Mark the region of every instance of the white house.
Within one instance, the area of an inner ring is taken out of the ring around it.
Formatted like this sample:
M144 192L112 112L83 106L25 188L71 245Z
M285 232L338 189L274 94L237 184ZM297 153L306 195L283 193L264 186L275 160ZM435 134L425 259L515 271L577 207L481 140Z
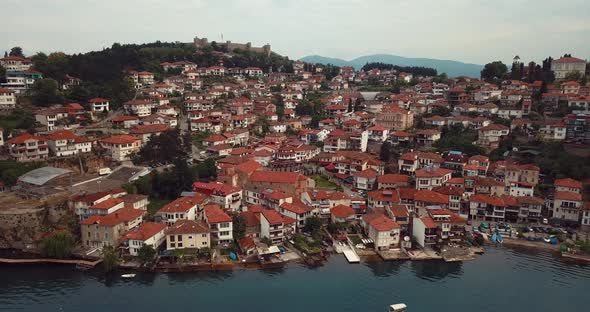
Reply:
M0 110L10 110L15 108L16 106L16 96L14 91L9 89L4 88L0 88Z
M387 250L398 247L400 242L400 232L401 228L399 224L398 224L390 218L383 215L379 215L368 220L368 234L369 238L373 240L376 250Z
M93 112L104 111L109 111L109 100L102 98L94 98L89 100L89 103Z
M165 232L167 227L165 224L159 223L150 222L146 222L134 228L129 231L124 235L122 240L127 242L126 246L130 255L134 256L138 256L139 250L145 245L150 245L156 250L162 245L166 238Z
M180 220L193 220L197 219L198 211L201 207L204 201L204 198L200 196L196 196L194 197L181 197L175 200L161 208L156 214L156 216L161 218L162 222L171 225Z
M274 210L265 209L260 215L260 221L261 231L260 233L261 237L265 237L271 240L273 244L277 244L283 241L284 237L284 220L282 216L278 212Z
M204 207L204 221L208 224L211 235L211 241L219 243L228 243L233 241L233 229L232 218L219 206L214 204L210 204Z

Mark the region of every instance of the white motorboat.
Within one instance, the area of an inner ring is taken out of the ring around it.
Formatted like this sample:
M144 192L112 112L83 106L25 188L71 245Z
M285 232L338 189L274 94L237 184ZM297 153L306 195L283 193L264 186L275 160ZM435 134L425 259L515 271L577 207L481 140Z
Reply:
M403 303L397 303L399 304L394 304L390 305L389 310L389 312L405 312L407 308L407 306Z
M135 274L131 273L133 274L122 274L121 277L124 278L133 278L137 275Z

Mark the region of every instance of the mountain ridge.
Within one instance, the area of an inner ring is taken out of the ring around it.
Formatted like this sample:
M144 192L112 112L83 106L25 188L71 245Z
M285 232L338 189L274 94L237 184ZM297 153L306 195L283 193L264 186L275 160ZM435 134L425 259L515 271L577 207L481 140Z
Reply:
M337 66L351 66L358 70L367 63L375 62L379 62L401 66L419 66L435 68L439 74L445 72L449 77L466 76L477 78L480 76L480 72L483 68L483 65L462 62L451 60L445 60L426 58L417 58L405 57L389 54L374 54L357 57L349 61L338 58L334 58L316 55L305 56L299 60L310 63L331 64Z

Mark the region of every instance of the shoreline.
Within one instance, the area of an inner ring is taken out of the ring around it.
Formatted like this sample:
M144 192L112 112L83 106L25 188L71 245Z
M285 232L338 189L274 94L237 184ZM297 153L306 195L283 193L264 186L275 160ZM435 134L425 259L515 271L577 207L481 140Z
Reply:
M509 247L517 247L531 250L535 250L546 251L551 253L560 254L560 245L552 245L548 243L540 242L533 242L525 240L520 239L504 238L502 245Z
M183 272L211 272L241 270L254 270L277 269L283 268L290 264L298 264L306 266L310 268L322 266L327 260L311 265L303 258L299 259L268 263L250 262L234 262L216 263L186 264L182 265L172 264L149 267L133 264L128 264L122 263L117 266L117 270L123 270L139 272L168 273ZM96 269L102 260L91 261L80 259L60 259L38 258L0 258L0 266L7 265L46 264L82 266L88 269ZM567 261L579 261L583 263L589 263L586 259L580 260L575 257L570 257L561 253L559 245L552 245L544 243L531 242L525 240L505 238L503 243L497 246L504 246L511 249L518 250L540 251L560 256L559 259ZM480 254L460 260L446 261L441 256L437 257L418 259L420 258L407 257L395 259L385 259L376 253L372 254L359 255L363 262L392 262L415 261L427 261L454 262L473 261L477 259ZM335 253L329 256L341 256L341 254Z

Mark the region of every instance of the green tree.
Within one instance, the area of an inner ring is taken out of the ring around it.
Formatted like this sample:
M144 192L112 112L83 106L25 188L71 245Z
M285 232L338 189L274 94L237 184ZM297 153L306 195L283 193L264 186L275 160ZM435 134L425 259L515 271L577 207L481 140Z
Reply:
M495 61L485 65L483 70L481 72L481 78L485 80L493 80L502 79L506 77L508 70L507 66L500 61Z
M567 81L580 81L582 77L582 74L578 71L571 71L566 74L565 79Z
M380 154L380 160L381 160L387 163L388 162L391 160L391 151L392 147L390 142L389 144L388 140L381 145Z
M6 76L6 69L2 66L0 64L0 82L5 82Z
M102 254L103 260L102 264L105 271L105 272L109 272L113 271L116 267L119 261L118 256L116 252L116 249L112 246L105 246L102 250Z
M148 263L154 260L155 254L156 256L156 251L153 247L152 245L145 244L139 249L138 254L138 259L143 263Z
M62 96L58 93L58 86L55 80L51 79L38 79L34 84L31 90L32 94L32 103L37 106L43 106L45 107L51 104L61 103L63 100Z
M237 215L232 218L233 230L233 235L235 240L238 241L245 237L246 230L246 226L244 218L240 215Z
M171 162L179 156L185 156L186 154L179 129L172 129L174 130L164 131L159 135L151 137L147 144L142 147L137 155L136 161L141 162L151 163L151 164L164 162L167 163Z
M313 216L306 219L304 229L309 232L311 232L313 236L320 232L322 226L322 222L319 217Z
M437 106L432 109L432 115L436 115L444 117L450 116L451 115L451 111L449 108L441 106Z
M268 246L272 246L273 244L271 239L265 236L261 238L260 241Z
M22 48L17 46L12 48L11 49L9 55L10 56L24 57Z
M42 244L42 248L44 255L51 258L55 258L62 259L70 257L75 246L75 239L73 235L68 232L63 231L54 234L43 239Z

